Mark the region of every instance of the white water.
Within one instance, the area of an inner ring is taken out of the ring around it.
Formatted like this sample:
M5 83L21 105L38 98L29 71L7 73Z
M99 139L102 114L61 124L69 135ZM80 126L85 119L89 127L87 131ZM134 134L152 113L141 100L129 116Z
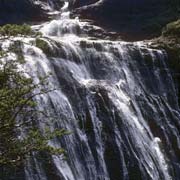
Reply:
M43 129L45 125L52 129L57 128L65 128L73 133L63 139L50 142L52 146L66 148L68 157L66 161L60 156L52 156L52 161L55 174L57 179L68 180L105 180L138 179L167 180L176 179L172 172L173 166L169 159L176 156L174 151L170 152L168 156L165 150L166 143L172 148L171 137L175 137L179 142L179 132L174 121L180 117L179 111L176 105L175 91L171 76L166 65L166 54L159 50L148 49L143 43L129 43L116 41L98 40L91 40L83 30L85 26L91 26L86 22L82 22L77 18L71 20L68 8L69 3L65 2L57 19L51 21L40 26L45 39L51 47L55 54L50 57L43 53L44 52L33 45L24 44L24 51L26 62L25 68L38 82L38 77L48 75L49 71L52 75L49 79L50 86L58 89L37 98L39 109L54 117L52 120L46 119L42 121L37 121L38 126ZM28 163L25 169L27 180L51 180L52 178L44 168L41 162L34 157L32 163ZM156 130L149 125L155 123L162 132L163 142L161 138L154 135ZM33 39L27 39L22 40L27 42ZM173 106L170 102L170 100L175 102Z

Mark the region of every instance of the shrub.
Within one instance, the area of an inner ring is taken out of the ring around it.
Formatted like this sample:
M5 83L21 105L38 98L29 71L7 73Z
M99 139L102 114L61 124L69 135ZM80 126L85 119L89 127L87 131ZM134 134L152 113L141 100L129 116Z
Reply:
M36 42L36 47L40 48L45 54L50 55L52 50L51 49L49 45L45 40L38 38L36 38L35 44Z
M11 24L7 24L5 25L0 27L0 35L3 36L16 36L21 35L28 36L34 35L36 36L41 34L38 32L33 31L31 27L32 26L30 26L26 24L21 25Z
M61 154L65 151L61 148L55 148L49 145L49 140L53 140L54 138L58 138L69 133L63 129L56 129L52 132L50 129L46 128L43 133L34 124L38 114L42 115L45 113L39 112L36 108L37 104L34 100L34 97L48 93L54 89L49 89L47 79L49 77L40 77L39 83L35 83L33 79L25 76L26 72L25 72L17 67L22 64L17 60L11 60L5 59L10 51L6 52L2 50L0 52L0 179L9 179L9 172L13 171L21 167L25 163L26 159L32 157L33 152L37 153L46 152L52 154ZM20 134L23 134L24 132L26 135L24 138L22 135L20 139ZM21 42L15 42L18 44Z
M180 20L177 20L177 21L169 23L169 25L168 23L164 29L163 28L162 35L165 36L179 36L180 34Z
M11 52L15 53L17 57L17 60L22 63L25 62L24 58L23 49L22 51L23 44L24 43L18 40L17 40L15 41L10 45L8 50Z

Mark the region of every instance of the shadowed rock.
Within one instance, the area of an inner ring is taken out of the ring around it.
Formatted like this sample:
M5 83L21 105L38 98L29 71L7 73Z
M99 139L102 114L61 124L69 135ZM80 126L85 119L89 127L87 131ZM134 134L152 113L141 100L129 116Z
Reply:
M118 32L127 40L136 40L149 39L156 36L160 35L161 29L164 25L173 20L177 19L178 15L178 11L179 3L178 1L162 0L120 0L108 0L100 1L90 0L86 2L85 0L80 0L75 3L76 11L82 18L86 18L93 19L95 23L105 28L110 31L114 31ZM91 1L93 4L89 5Z

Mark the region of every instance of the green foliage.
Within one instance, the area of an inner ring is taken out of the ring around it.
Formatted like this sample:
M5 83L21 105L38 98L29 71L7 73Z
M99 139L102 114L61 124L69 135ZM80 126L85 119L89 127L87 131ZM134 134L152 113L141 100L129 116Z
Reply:
M45 40L38 38L36 38L35 44L36 42L36 47L40 48L44 53L48 55L51 54L51 50L52 51L49 45Z
M168 24L166 26L162 31L162 36L151 41L151 46L152 48L163 49L167 52L168 57L168 61L167 62L170 69L171 69L172 75L173 78L176 83L177 86L178 100L180 104L180 78L179 74L180 70L180 19L176 21Z
M18 61L22 63L24 63L25 62L23 53L22 49L23 45L23 42L18 40L14 41L9 47L9 51L15 53L17 56Z
M68 134L66 130L62 129L63 130L55 129L53 132L46 128L43 133L36 127L33 126L33 122L37 116L40 112L36 110L36 102L33 100L36 96L47 93L53 90L49 90L47 81L47 77L41 77L39 83L34 83L32 78L25 76L25 72L19 70L18 66L21 65L21 61L17 60L8 60L6 57L9 52L0 51L1 56L0 61L0 169L2 166L5 171L13 167L18 167L23 164L25 159L30 156L31 156L33 152L46 152L52 154L61 154L65 151L61 148L54 148L48 145L49 140L53 140L54 138L64 136L62 135ZM25 136L22 136L22 129ZM15 42L19 44L21 42Z
M169 23L169 25L168 23L164 29L163 28L162 35L165 36L177 36L177 38L180 34L180 20L177 20L177 21Z
M11 24L7 24L3 26L0 26L0 35L3 36L16 36L20 35L29 36L33 35L37 36L38 35L42 35L38 32L36 32L32 30L31 26L25 24L21 25Z

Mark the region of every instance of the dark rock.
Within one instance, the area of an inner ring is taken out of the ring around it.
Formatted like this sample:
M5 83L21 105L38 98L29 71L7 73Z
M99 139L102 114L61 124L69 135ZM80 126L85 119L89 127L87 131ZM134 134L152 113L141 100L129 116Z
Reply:
M55 9L57 9L61 7L63 3L62 1L53 0L49 1L52 3L48 4L48 1L42 0L37 3L37 1L33 0L0 0L0 25L2 25L10 23L20 24L30 22L35 22L48 20L50 18L48 14L47 15L48 10L48 6L52 6Z
M168 60L167 62L169 67L174 81L175 81L176 87L177 92L179 97L178 98L180 104L180 39L179 35L180 29L180 22L179 20L168 24L164 29L163 27L162 35L159 37L152 40L151 39L150 47L153 48L159 49L163 49L167 52Z
M42 20L46 18L46 16L40 5L36 5L31 2L32 1L26 0L0 0L0 25L3 25L9 23L21 23L27 21L37 21Z
M98 5L94 4L97 0L90 0L86 2L85 0L80 0L75 3L75 8L76 8L75 12L83 18L88 18L94 20L94 23L103 27L109 31L115 31L120 33L125 40L138 40L149 39L160 35L161 29L165 24L174 20L178 18L178 13L179 1L167 0L121 0L105 0ZM92 2L90 6L89 4Z

